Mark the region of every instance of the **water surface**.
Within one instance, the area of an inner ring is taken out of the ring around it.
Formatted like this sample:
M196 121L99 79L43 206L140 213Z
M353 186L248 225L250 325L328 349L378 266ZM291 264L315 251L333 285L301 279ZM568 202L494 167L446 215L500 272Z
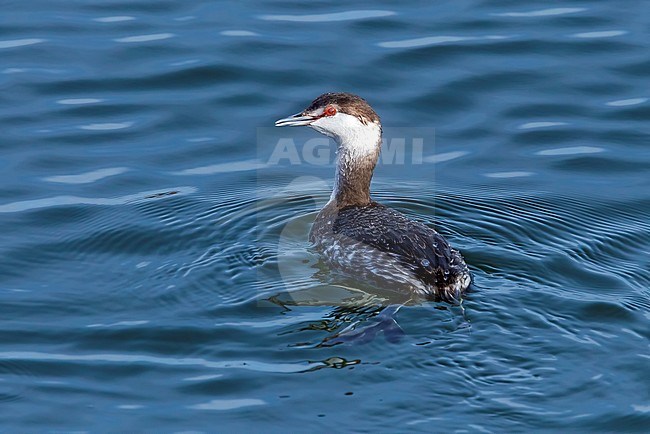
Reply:
M650 317L650 200L648 6L643 1L495 2L360 2L348 6L306 2L52 2L41 1L7 3L0 21L0 169L0 317L0 401L2 428L10 432L87 431L358 431L646 431L650 423L648 324ZM437 228L466 256L476 286L461 307L417 302L389 312L380 310L387 298L358 283L335 281L305 241L312 219L330 194L333 153L321 160L302 151L315 132L271 128L274 120L298 111L321 92L347 90L365 96L381 116L386 130L409 136L404 161L388 159L378 166L373 184L375 198ZM270 159L281 139L294 139L298 161ZM332 340L343 331L370 331L358 339ZM411 140L418 133L426 139L420 153ZM389 332L392 319L402 328L401 338Z

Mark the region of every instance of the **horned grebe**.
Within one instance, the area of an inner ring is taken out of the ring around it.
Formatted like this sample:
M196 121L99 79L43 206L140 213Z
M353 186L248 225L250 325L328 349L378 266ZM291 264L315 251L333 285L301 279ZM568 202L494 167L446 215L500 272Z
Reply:
M443 237L432 229L372 200L370 196L370 182L380 153L382 130L379 117L364 99L350 93L327 93L318 97L303 111L293 116L276 121L275 126L308 126L334 139L338 146L334 187L329 201L317 215L310 233L309 239L331 264L351 275L386 287L437 301L458 302L472 281L468 268L459 252L451 247Z

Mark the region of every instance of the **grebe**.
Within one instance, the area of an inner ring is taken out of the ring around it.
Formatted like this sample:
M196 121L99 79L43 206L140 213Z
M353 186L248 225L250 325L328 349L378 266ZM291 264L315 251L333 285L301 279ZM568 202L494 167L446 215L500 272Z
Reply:
M317 98L302 112L275 122L275 126L308 126L334 139L338 146L334 187L329 201L316 217L309 236L310 240L331 264L355 277L378 283L387 288L436 301L459 302L471 282L469 270L460 253L451 247L447 241L433 229L372 200L370 196L370 184L381 149L382 131L379 117L366 101L360 97L349 93L325 93Z

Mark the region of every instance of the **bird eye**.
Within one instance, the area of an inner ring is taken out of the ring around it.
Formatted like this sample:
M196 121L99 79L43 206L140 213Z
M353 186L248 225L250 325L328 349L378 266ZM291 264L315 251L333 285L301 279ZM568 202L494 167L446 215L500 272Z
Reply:
M337 112L336 108L332 106L327 106L324 111L323 114L326 116L334 116Z

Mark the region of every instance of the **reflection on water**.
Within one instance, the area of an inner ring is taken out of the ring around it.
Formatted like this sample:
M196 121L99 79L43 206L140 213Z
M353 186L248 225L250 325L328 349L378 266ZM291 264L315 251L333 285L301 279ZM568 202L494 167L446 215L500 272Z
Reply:
M316 3L302 4L173 2L10 2L0 41L0 125L3 131L0 194L0 292L1 304L0 399L6 431L213 431L216 415L221 431L292 429L372 431L409 429L447 431L646 431L650 421L646 388L650 308L650 231L647 28L638 1L511 5L469 0L359 8ZM461 250L474 275L474 288L460 306L413 302L367 284L337 278L309 248L306 238L313 218L329 197L333 173L332 160L269 160L281 137L294 139L299 153L316 133L272 130L273 120L302 107L321 92L343 90L361 94L378 110L386 131L429 131L420 158L387 159L378 166L373 183L374 198L436 228Z

